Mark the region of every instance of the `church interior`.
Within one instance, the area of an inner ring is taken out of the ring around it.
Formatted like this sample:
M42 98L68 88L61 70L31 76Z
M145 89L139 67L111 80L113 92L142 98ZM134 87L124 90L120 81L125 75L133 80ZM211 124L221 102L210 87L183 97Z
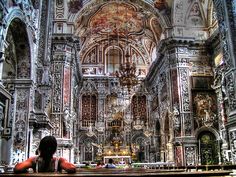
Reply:
M52 0L0 0L0 165L12 165L21 162L34 155L42 138L47 135L54 135L58 141L57 155L65 158L75 164L94 163L112 158L116 161L124 160L130 163L152 163L159 162L172 163L177 166L223 164L236 164L236 78L236 38L234 34L236 27L236 1L220 0Z

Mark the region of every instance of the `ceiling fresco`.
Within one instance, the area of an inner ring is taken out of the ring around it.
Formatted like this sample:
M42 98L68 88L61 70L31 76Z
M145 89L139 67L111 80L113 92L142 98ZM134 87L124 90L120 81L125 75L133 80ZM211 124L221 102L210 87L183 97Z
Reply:
M135 10L133 7L124 3L111 3L107 5L102 7L91 19L89 25L93 32L104 33L108 33L112 35L115 35L119 34L120 36L124 36L128 33L138 33L142 31L144 25L143 22L143 15Z

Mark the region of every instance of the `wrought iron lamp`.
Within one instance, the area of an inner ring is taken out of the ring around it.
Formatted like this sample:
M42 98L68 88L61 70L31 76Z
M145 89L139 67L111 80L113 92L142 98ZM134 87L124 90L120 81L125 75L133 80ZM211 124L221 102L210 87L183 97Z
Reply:
M141 73L140 69L139 72L136 76L136 64L130 62L130 56L127 49L127 51L125 57L126 58L126 62L124 64L120 64L120 66L119 71L116 71L116 77L118 77L120 82L120 85L123 87L127 86L128 92L130 92L132 88L138 84L138 77Z
M129 47L128 32L129 34L128 27L128 17L127 13L128 9L127 8L126 15L126 27L125 31L126 37L126 50L125 59L125 63L120 63L119 71L116 71L116 77L118 77L120 82L120 85L123 87L127 87L129 94L132 88L138 84L138 76L141 75L141 71L140 69L137 75L136 72L136 65L133 61L132 63L131 57L129 53ZM119 35L117 32L118 44L119 44Z

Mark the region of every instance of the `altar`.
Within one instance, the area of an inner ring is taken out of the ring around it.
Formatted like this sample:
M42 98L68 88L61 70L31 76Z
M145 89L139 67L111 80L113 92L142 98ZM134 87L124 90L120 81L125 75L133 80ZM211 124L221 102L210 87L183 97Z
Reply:
M125 162L126 164L131 163L131 156L104 156L104 160L103 158L105 164L107 164L109 159L113 159L113 160L115 164L119 164L121 162Z

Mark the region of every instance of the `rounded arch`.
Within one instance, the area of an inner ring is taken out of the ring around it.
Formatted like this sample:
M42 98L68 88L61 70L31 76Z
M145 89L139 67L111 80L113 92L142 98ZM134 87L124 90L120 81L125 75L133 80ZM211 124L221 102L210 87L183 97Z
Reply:
M220 136L218 132L216 131L218 130L216 130L211 127L206 127L204 126L196 130L195 134L195 138L198 139L199 135L203 132L208 132L206 131L213 133L217 140L220 140Z
M220 145L217 138L214 133L208 130L207 130L199 133L197 138L198 142L198 149L199 159L202 165L218 164L219 163Z
M22 24L24 24L25 31L27 38L27 40L29 44L29 49L30 67L30 71L31 75L30 78L33 79L34 66L34 61L32 61L35 57L36 59L36 54L34 51L34 46L33 48L35 41L34 42L35 36L35 31L34 31L31 29L30 29L25 20L25 16L23 11L17 8L12 9L9 14L8 12L5 17L4 16L6 23L7 21L6 28L3 33L3 38L5 39L1 41L3 42L7 40L6 39L8 32L9 28L14 20L18 19ZM2 48L0 50L4 52L5 51L5 47L4 45L0 45Z
M90 139L92 142L97 143L98 141L97 135L91 136L93 137L88 137L85 133L81 133L83 134L79 134L81 135L79 136L78 137L79 142L83 142L87 140L85 139Z
M3 79L11 78L12 79L30 79L31 73L31 69L30 71L31 65L31 55L30 46L26 29L26 25L18 18L14 18L11 22L8 28L6 39L6 43L9 44L6 46L5 53L5 59L3 63L3 76L2 74Z
M122 49L121 50L120 46L114 45L110 45L105 47L104 55L105 55L104 59L105 73L109 73L110 72L111 74L115 74L115 71L118 70L119 70L120 64L123 63L124 58L123 60L124 53Z

